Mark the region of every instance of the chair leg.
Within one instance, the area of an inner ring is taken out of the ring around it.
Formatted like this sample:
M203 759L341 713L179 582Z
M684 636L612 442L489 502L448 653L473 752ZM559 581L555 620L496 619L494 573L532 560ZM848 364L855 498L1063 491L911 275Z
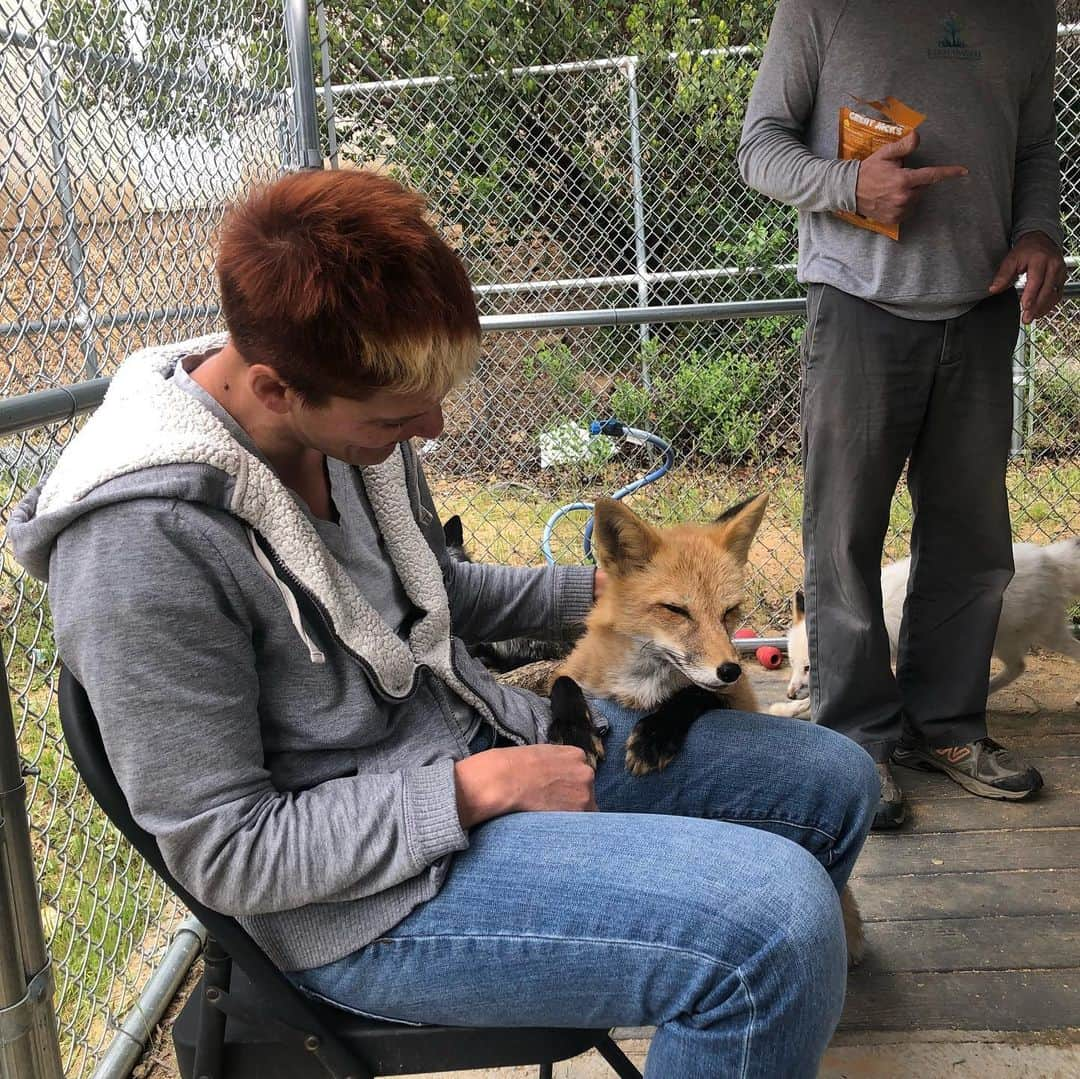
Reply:
M607 1036L596 1045L597 1050L620 1079L642 1079L641 1073L623 1052L610 1036Z
M215 1005L222 993L229 990L231 978L232 960L214 938L208 936L203 954L204 970L202 982L202 999L199 1012L199 1029L195 1055L194 1068L195 1079L225 1079L223 1073L226 1013Z
M552 1079L553 1073L553 1063L546 1063L539 1065L538 1079Z

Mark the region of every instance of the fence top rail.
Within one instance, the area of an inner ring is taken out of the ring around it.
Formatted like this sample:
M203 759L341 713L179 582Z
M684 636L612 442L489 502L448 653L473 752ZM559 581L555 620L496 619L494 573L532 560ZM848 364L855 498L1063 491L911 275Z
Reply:
M503 75L517 77L529 75L553 75L595 70L615 69L626 73L641 63L642 57L638 55L624 54L578 61L569 61L529 66L519 66L508 69L492 67L488 72L475 72L463 77L455 75L430 75L340 84L320 87L324 92L328 89L331 94L341 96L357 96L391 90L417 88L467 80L476 80ZM704 57L719 57L756 55L762 51L761 44L746 44L666 53L665 58L672 62L687 54ZM1058 24L1057 33L1058 38L1080 34L1080 22Z
M101 403L110 382L110 378L98 378L65 386L54 387L17 396L0 401L0 436L11 435L40 426L66 422L81 413L93 410Z
M228 96L245 100L262 107L279 107L283 104L288 88L254 88L215 77L211 72L189 68L180 68L142 59L133 55L107 51L92 46L60 41L23 30L11 28L0 32L0 49L10 46L41 54L47 51L61 57L81 59L93 59L105 65L122 70L129 70L138 75L147 75L164 83L182 82L195 87L217 88Z
M626 73L641 63L641 56L626 54L578 61L567 61L541 65L520 66L507 69L492 67L489 71L475 72L463 77L455 75L429 75L333 85L329 87L331 93L339 96L358 95L383 91L428 86L467 80L477 80L505 75L516 77L531 75L554 75L613 69ZM706 57L718 57L752 55L760 53L761 45L739 45L697 50L693 50L692 55ZM666 60L675 61L686 52L670 52L666 54Z
M532 314L485 316L480 319L482 332L593 326L617 326L667 322L712 321L798 314L805 310L805 298L798 297L768 300L689 305L559 311ZM110 379L100 378L65 386L41 390L0 401L0 437L15 434L41 425L65 422L84 412L93 410L101 402Z
M569 310L534 313L484 316L480 319L482 332L494 332L581 327L612 327L648 324L737 320L776 316L798 315L805 311L805 296L762 300L680 305ZM84 412L91 411L99 405L110 382L110 378L99 378L64 386L51 388L0 400L0 437L13 435L40 426L65 422ZM1063 298L1080 297L1080 281L1066 283Z

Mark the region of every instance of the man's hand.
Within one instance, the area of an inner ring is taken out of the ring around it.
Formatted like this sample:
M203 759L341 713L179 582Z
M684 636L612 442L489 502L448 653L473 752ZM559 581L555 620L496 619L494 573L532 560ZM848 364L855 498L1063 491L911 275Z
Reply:
M454 765L459 818L465 830L484 821L507 813L519 811L592 811L596 809L594 794L594 771L586 761L584 752L576 747L543 744L487 750L466 758Z
M912 169L904 167L903 160L917 148L919 140L916 131L911 131L898 141L886 145L860 162L856 189L857 213L887 225L897 224L911 212L926 187L946 179L965 176L968 170L962 166L932 166Z
M1021 236L1002 261L989 288L990 294L997 294L1012 286L1021 273L1027 273L1026 281L1021 298L1022 321L1025 325L1049 313L1061 300L1067 273L1063 255L1057 244L1042 232L1034 231Z

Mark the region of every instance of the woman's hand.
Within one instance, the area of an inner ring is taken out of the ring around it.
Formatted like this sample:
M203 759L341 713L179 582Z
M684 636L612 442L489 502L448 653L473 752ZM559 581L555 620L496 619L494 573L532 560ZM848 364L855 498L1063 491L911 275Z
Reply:
M512 812L523 811L595 811L594 786L595 774L581 749L569 746L543 744L486 750L459 761L454 767L459 817L462 827L466 830L486 820Z

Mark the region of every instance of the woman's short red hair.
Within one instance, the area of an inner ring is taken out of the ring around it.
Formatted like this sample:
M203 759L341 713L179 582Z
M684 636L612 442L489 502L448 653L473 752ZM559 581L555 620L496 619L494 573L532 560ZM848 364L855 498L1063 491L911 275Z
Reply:
M479 351L479 322L470 282L461 261L425 219L423 198L386 176L365 170L295 172L253 192L229 213L223 227L217 266L224 316L233 344L248 362L270 365L286 383L314 405L333 395L361 398L374 390L443 393L472 370Z

